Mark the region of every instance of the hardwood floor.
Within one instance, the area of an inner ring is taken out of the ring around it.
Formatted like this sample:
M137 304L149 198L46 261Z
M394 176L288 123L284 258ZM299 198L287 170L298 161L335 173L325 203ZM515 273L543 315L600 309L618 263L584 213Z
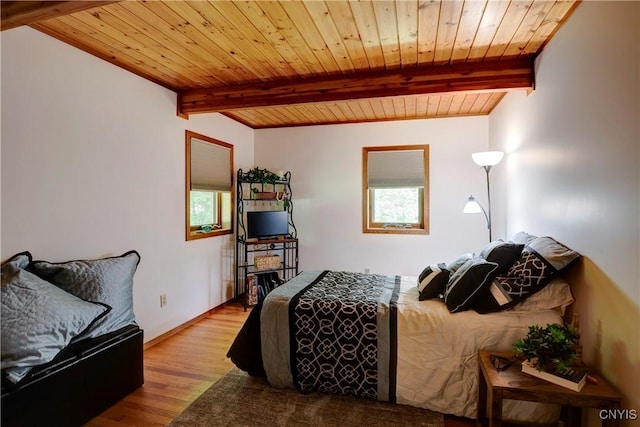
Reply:
M242 326L249 312L245 312L240 303L231 303L221 307L203 319L145 350L144 357L145 382L143 386L89 422L86 426L165 426L194 400L227 372L233 365L226 354L237 333ZM445 427L467 427L475 425L475 421L446 416Z

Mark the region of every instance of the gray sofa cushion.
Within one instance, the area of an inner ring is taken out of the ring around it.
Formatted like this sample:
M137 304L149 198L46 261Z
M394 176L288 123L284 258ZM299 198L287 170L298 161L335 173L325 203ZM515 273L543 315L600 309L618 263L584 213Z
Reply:
M77 336L87 329L91 324L109 311L109 307L103 304L88 302L68 293L54 285L25 270L31 259L30 253L26 252L14 256L2 265L1 296L2 313L1 324L1 366L10 381L17 382L27 374L30 368L50 361Z
M30 269L39 276L53 283L68 292L84 300L100 302L106 304L112 308L106 316L97 321L84 333L76 339L93 338L114 331L135 322L135 316L133 310L133 277L140 259L139 254L135 251L130 251L120 256L93 260L80 260L57 263L53 263L45 261L33 261Z

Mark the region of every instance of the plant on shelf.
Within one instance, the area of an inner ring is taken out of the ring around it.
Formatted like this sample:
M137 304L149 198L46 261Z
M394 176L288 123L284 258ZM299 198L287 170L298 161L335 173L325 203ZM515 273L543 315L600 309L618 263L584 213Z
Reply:
M266 169L262 169L258 167L253 167L255 168L251 169L244 174L243 177L246 181L254 182L258 182L264 184L274 184L281 179L277 174L270 171Z
M579 330L573 325L564 325L556 323L554 324L549 324L545 327L536 326L530 326L527 336L517 341L513 345L513 349L515 354L519 359L527 361L534 366L540 371L552 372L557 371L565 371L577 361L576 346L579 339Z
M243 179L251 183L259 183L263 185L261 189L252 186L251 190L253 199L266 200L271 200L276 199L277 193L275 190L275 184L281 180L280 176L266 169L262 169L258 167L254 167L242 175ZM272 191L265 191L264 184L270 184L274 186Z

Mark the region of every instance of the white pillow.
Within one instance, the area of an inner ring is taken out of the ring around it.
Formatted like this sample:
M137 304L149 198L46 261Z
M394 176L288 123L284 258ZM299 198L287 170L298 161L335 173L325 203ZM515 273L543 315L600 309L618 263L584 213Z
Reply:
M557 309L563 316L566 308L574 302L574 299L569 285L563 278L557 277L549 282L546 286L539 291L533 294L523 301L515 305L511 310L518 311L535 311Z

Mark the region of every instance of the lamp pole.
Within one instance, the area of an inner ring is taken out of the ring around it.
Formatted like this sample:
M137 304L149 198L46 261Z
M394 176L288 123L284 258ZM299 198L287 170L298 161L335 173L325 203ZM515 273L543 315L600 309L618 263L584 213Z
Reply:
M486 173L487 188L488 210L487 215L487 219L489 234L489 242L493 241L492 240L492 232L491 211L491 207L490 184L489 173L490 171L492 166L490 165L485 165L483 167Z
M481 152L473 153L472 156L473 161L484 169L486 174L488 208L486 212L482 209L486 216L489 233L489 241L492 242L492 232L491 209L490 179L489 177L492 166L499 164L505 154L500 151L487 151L485 152Z

